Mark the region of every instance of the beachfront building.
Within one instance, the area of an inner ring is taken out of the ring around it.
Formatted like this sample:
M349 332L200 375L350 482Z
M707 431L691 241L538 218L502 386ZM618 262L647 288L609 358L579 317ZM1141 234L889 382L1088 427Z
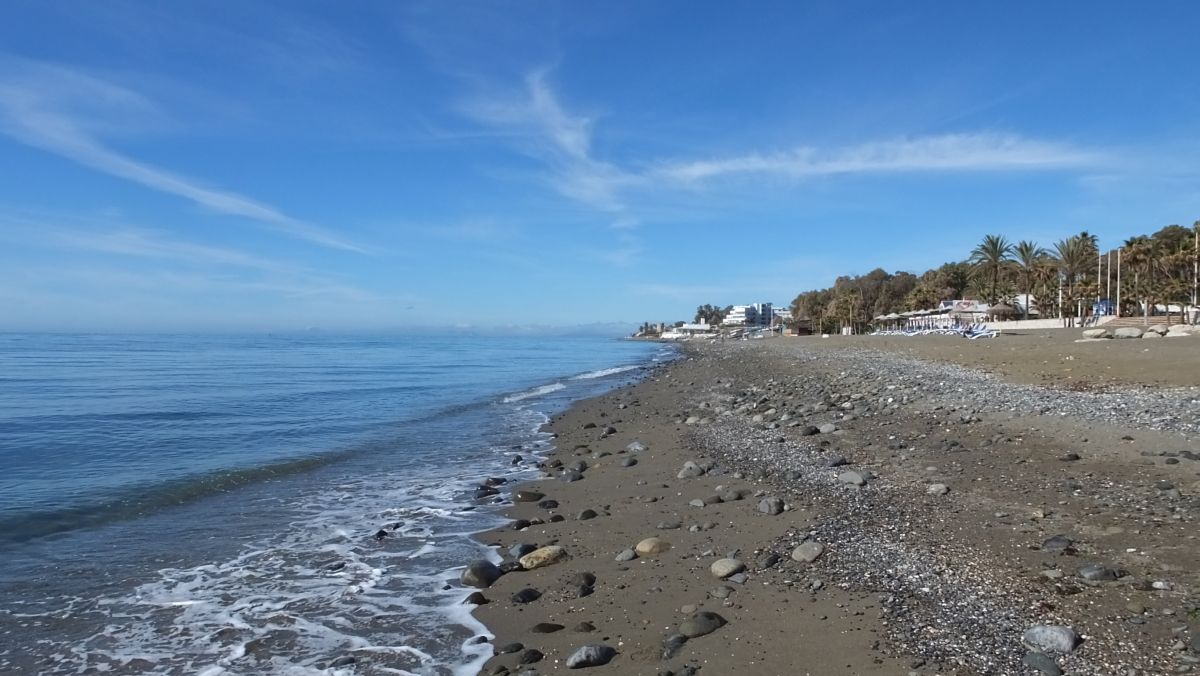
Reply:
M748 305L734 305L724 319L722 323L727 326L750 327L768 327L772 325L774 316L773 303L757 303Z
M717 334L718 330L715 326L702 321L698 323L684 323L678 326L672 327L662 334L661 337L666 340L684 340L699 336L713 336Z

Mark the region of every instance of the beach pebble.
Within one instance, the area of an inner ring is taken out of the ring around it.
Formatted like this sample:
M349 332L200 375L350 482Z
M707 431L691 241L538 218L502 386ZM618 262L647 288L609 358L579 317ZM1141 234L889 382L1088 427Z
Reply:
M783 500L777 497L766 497L758 503L757 508L759 512L771 515L778 515L784 511L784 504Z
M559 624L548 622L542 622L536 624L530 629L531 633L538 633L543 634L554 633L563 630L565 627Z
M712 575L720 579L724 579L741 572L745 570L745 565L739 560L731 558L724 558L716 561L710 566L710 571Z
M568 471L563 473L560 477L561 480L565 482L574 482L582 480L584 477L582 473L577 471Z
M661 658L665 660L672 658L687 641L687 637L679 633L675 633L668 636L663 640ZM660 676L665 676L663 672L659 672Z
M577 514L577 520L588 520L593 519L599 516L595 510L590 509L586 509Z
M525 489L519 489L514 493L513 500L516 502L537 502L541 500L546 496L542 493L537 491Z
M478 560L468 565L462 574L460 581L463 585L479 588L486 588L491 586L503 573L496 565L486 560Z
M524 645L519 642L513 642L500 647L496 648L495 652L498 654L510 654L519 652L524 649Z
M779 555L773 552L767 552L758 558L755 563L756 567L760 570L771 568L779 562L781 558Z
M946 484L940 483L935 483L927 486L926 491L929 494L938 496L945 495L949 492L949 488Z
M837 426L831 423L826 423L818 427L819 434L831 434L838 430Z
M706 471L693 461L686 461L676 477L681 479L692 478L702 476Z
M526 570L531 570L561 562L569 558L565 548L556 545L539 548L519 558L520 566Z
M1041 547L1042 551L1055 552L1064 552L1072 548L1073 542L1065 536L1060 534L1050 537L1042 542Z
M862 473L855 471L846 471L838 475L838 480L843 483L858 486L864 486L867 482L867 477Z
M618 562L625 562L633 560L638 557L636 553L632 548L627 548L617 554L614 560Z
M579 648L566 659L566 666L571 669L592 667L605 665L617 655L616 650L606 644L589 644Z
M823 554L825 549L823 545L814 541L809 541L803 543L794 549L791 555L792 559L798 562L811 563L818 559Z
M536 663L540 661L544 658L544 654L536 649L529 648L522 652L518 659L518 663L523 665Z
M540 598L542 594L535 589L526 587L511 595L511 599L514 603L523 604L530 603Z
M716 599L723 599L727 598L734 593L735 589L728 586L722 585L709 592L709 596Z
M490 601L481 592L477 591L470 594L463 602L463 604L476 605L483 605L488 603Z
M637 458L627 457L621 460L620 466L625 467L631 467L638 464Z
M625 450L629 452L635 453L645 451L647 447L643 443L639 441L634 441L627 445Z
M682 623L679 628L679 633L690 639L704 636L711 633L724 626L727 622L722 616L716 613L708 611L701 611Z
M596 629L594 625L590 622L584 621L576 624L572 629L574 632L581 633L589 633L595 631Z
M1079 577L1089 581L1095 581L1099 582L1106 581L1114 581L1118 579L1122 576L1120 571L1112 567L1100 564L1093 564L1081 567L1078 571Z
M664 553L671 548L671 544L665 540L655 537L650 537L638 542L634 549L637 554L641 556L652 556Z
M1025 631L1022 637L1022 642L1031 649L1044 652L1065 654L1073 651L1080 642L1080 636L1070 627L1059 625L1036 625Z

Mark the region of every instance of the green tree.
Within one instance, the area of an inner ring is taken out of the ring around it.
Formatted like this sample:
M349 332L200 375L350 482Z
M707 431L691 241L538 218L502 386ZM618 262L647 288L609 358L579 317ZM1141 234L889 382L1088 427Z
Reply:
M1012 258L1019 268L1021 277L1021 291L1026 297L1023 307L1024 320L1029 318L1029 297L1033 291L1034 277L1039 267L1043 265L1048 253L1045 249L1039 246L1034 241L1022 240L1013 247Z
M973 249L968 260L985 273L990 280L990 290L986 300L990 303L995 303L997 297L996 293L1001 269L1009 259L1014 247L1001 235L987 235L982 242Z
M1078 314L1077 307L1077 296L1076 281L1089 269L1096 252L1094 237L1085 232L1059 241L1055 245L1054 254L1056 258L1064 290L1063 305L1070 310L1063 316L1072 318L1071 324Z

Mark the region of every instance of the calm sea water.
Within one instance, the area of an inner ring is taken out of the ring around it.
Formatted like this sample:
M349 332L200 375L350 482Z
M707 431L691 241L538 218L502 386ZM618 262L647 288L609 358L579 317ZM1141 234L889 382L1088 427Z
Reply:
M303 336L216 337L0 335L0 673L373 674L474 674L491 649L469 640L485 631L460 604L456 567L485 553L468 535L502 523L495 508L472 501L471 489L484 476L529 474L513 455L529 458L550 446L539 425L570 402L629 382L670 353L660 345L590 338L357 337Z

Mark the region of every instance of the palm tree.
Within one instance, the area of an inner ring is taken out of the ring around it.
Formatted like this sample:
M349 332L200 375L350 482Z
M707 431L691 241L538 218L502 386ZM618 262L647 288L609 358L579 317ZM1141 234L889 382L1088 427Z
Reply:
M1061 279L1066 285L1064 304L1072 308L1070 316L1073 320L1077 313L1075 307L1075 283L1077 278L1088 269L1094 252L1094 246L1088 235L1084 233L1060 241L1055 244L1055 255L1058 262Z
M994 303L996 299L996 289L1000 270L1003 264L1008 261L1014 247L1002 236L996 235L987 235L984 239L971 253L969 260L978 267L989 272L991 278L989 303Z
M1021 291L1026 296L1023 305L1023 319L1029 319L1029 298L1033 285L1033 279L1038 267L1042 264L1048 253L1045 249L1038 246L1035 242L1024 240L1017 243L1013 249L1013 258L1019 267L1021 272L1022 287Z
M1133 297L1143 304L1144 318L1148 310L1148 304L1142 294L1142 271L1148 272L1152 260L1150 239L1145 236L1136 236L1125 241L1123 245L1125 262L1134 272Z

